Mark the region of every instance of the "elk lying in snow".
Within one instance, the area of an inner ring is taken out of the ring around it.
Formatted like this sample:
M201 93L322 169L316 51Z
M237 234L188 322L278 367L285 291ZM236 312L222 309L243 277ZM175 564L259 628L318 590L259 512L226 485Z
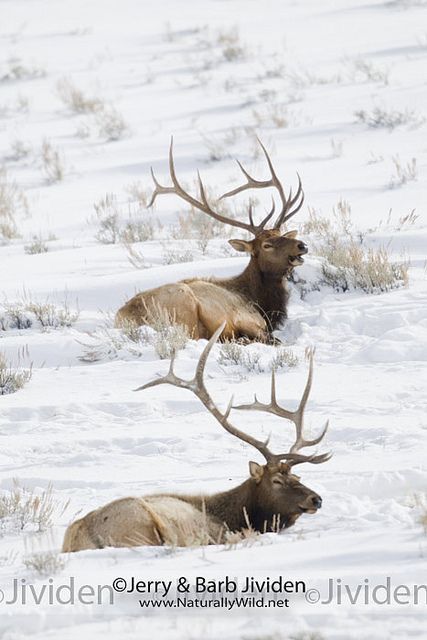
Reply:
M177 324L184 325L193 339L210 338L221 323L226 323L222 339L244 338L274 343L272 332L280 326L287 317L286 309L288 297L286 278L295 267L303 263L303 255L308 252L305 243L297 239L297 230L281 234L281 226L290 220L301 208L304 198L301 181L298 175L298 190L292 198L292 190L287 197L285 191L275 172L270 158L264 146L260 143L268 164L271 178L264 180L255 179L238 163L246 179L246 183L222 195L220 199L238 194L248 189L274 188L278 193L281 203L281 210L271 229L264 229L275 213L274 199L272 208L259 224L255 224L251 204L249 208L249 223L225 216L213 210L208 201L204 186L199 175L200 200L184 191L176 175L173 156L173 145L171 141L169 156L169 169L173 187L165 187L159 184L152 170L155 188L149 207L160 194L175 194L196 209L221 222L247 231L255 237L251 240L233 239L229 241L233 248L250 255L249 264L240 275L226 279L208 278L192 278L139 293L131 299L116 313L116 326L151 324L152 318L162 311Z
M303 428L304 412L312 384L313 358L311 353L308 378L297 411L290 411L280 406L276 399L275 376L272 372L271 399L268 404L263 404L255 398L254 403L232 407L231 400L224 414L217 408L207 390L204 381L204 371L208 356L223 329L223 324L210 339L201 356L193 380L185 380L174 374L173 358L167 375L143 385L139 390L167 383L193 392L227 432L254 447L264 456L267 464L249 463L250 477L240 485L230 490L209 496L195 495L161 494L138 497L121 498L95 510L70 525L66 531L63 546L63 552L100 548L107 546L120 547L167 544L179 546L188 546L197 542L210 543L223 543L230 532L242 532L250 527L259 532L277 531L284 527L290 527L304 513L314 513L321 507L322 501L318 494L301 484L300 478L292 473L292 467L303 462L318 464L330 459L330 454L304 455L298 452L303 448L313 446L322 440L328 427L327 422L319 437L309 440L304 437ZM241 431L229 422L231 408L264 411L294 422L296 432L296 440L287 453L273 454L268 447L268 442L263 442Z

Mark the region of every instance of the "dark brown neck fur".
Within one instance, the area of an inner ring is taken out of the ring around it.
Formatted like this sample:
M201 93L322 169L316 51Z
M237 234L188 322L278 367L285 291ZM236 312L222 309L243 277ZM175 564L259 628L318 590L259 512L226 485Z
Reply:
M173 496L191 504L200 510L205 509L207 514L221 525L225 525L227 529L233 532L248 528L249 524L256 530L263 532L271 527L272 523L272 515L265 512L256 505L253 500L254 488L255 481L250 477L244 482L233 489L208 496L175 495Z
M243 272L237 276L226 279L215 279L214 281L229 290L234 291L242 295L257 308L266 321L270 331L273 331L281 326L287 317L287 313L286 309L289 296L286 283L286 276L289 270L284 271L283 273L271 272L261 272L256 262L256 258L252 256L249 263Z

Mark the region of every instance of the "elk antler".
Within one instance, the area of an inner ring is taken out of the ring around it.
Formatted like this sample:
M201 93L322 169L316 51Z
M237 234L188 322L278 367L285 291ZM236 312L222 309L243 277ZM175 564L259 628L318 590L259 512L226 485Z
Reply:
M259 224L255 224L253 218L252 205L248 206L249 224L223 215L213 210L207 199L206 191L198 171L198 180L200 195L200 200L188 193L181 185L176 174L173 155L173 138L172 136L169 151L169 171L173 186L165 187L159 183L151 167L151 173L155 186L150 202L147 206L152 207L158 195L169 194L175 194L195 208L223 223L246 230L256 236L262 231L275 213L275 205L274 201L271 209ZM304 202L304 195L301 181L298 174L299 185L296 194L293 198L291 189L288 197L286 197L283 187L275 172L270 158L263 144L258 140L266 158L271 174L271 179L263 181L253 179L240 162L236 161L247 180L247 183L222 195L219 199L229 197L248 189L273 187L277 189L282 203L282 209L273 227L277 229L298 212Z
M306 439L303 432L304 422L304 413L312 385L313 371L314 350L310 350L309 355L309 371L306 384L298 408L293 412L282 407L277 403L276 394L275 371L272 369L271 386L271 396L270 403L266 404L258 401L256 394L253 403L234 406L233 409L248 410L255 410L264 411L289 420L294 423L296 431L296 438L294 443L290 449L290 453L299 452L302 448L313 446L322 441L329 427L329 421L327 421L320 435L313 439ZM310 462L317 464L327 461L331 457L332 453L326 453L320 455L310 456Z
M221 198L229 197L237 194L249 189L264 188L268 188L272 187L276 189L279 195L282 205L282 209L274 224L274 228L277 229L297 213L301 208L304 201L304 193L302 187L302 182L298 173L298 186L296 194L293 198L291 188L287 198L283 186L278 178L273 166L271 159L263 143L257 137L257 140L261 147L267 161L271 176L270 180L257 180L252 177L237 159L237 163L247 181L246 183L224 194ZM273 200L273 208L268 215L266 222L271 218L275 209Z
M221 413L213 401L204 383L204 372L207 360L213 346L217 341L225 327L225 321L211 337L204 349L199 359L194 377L189 380L178 377L174 371L175 355L171 359L168 375L149 382L134 390L138 391L163 384L169 384L192 391L201 401L208 410L217 420L225 430L239 439L254 447L263 455L267 462L278 462L282 460L287 460L291 466L304 462L319 463L329 460L330 454L326 454L315 456L304 455L297 453L296 444L287 453L273 454L268 448L268 439L264 442L250 436L231 424L228 419L231 411L233 398L231 398L225 413ZM309 393L309 382L311 386L312 362L309 377L299 409L303 412ZM315 445L322 439L326 432L326 427L321 436L313 441L306 441L298 447ZM254 408L264 410L264 406L257 406L243 405L235 408L246 409ZM275 405L275 387L272 386L272 404L274 399ZM280 417L290 417L284 414ZM272 412L268 406L267 411ZM286 411L279 408L280 411Z

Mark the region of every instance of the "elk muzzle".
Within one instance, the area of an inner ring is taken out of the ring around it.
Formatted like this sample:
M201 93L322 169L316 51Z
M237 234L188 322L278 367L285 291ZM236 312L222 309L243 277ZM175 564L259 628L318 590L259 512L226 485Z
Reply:
M302 264L303 264L304 260L302 257L304 255L308 252L308 248L306 244L303 241L299 242L297 246L298 252L296 255L292 256L289 257L289 264L292 266L298 266Z
M321 508L322 504L322 498L317 494L313 492L301 503L298 505L302 513L315 514L317 510Z

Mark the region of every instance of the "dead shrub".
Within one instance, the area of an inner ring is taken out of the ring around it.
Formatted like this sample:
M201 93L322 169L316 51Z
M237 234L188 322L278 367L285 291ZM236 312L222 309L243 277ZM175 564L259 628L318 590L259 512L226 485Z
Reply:
M415 111L410 109L401 110L393 110L384 108L376 105L372 110L359 110L354 113L357 121L366 125L371 128L386 128L392 130L399 126L405 125L417 128L422 125L424 121L424 118L418 115Z
M263 358L263 353L256 349L254 344L244 345L234 341L229 341L221 344L220 346L218 362L223 365L227 366L234 365L243 367L247 372L257 372L261 373L286 367L295 367L298 363L298 359L291 349L287 347L281 346L277 348L273 347L269 348L267 353Z
M140 182L136 181L127 186L125 190L126 190L129 195L130 202L136 202L140 208L146 208L150 199L150 190L140 183Z
M62 503L57 502L54 496L52 485L49 484L47 488L37 494L21 485L15 480L13 489L0 496L0 527L3 531L31 529L39 532L44 531L52 526L53 522L53 514L57 509L62 516L68 506L68 502Z
M375 293L386 292L408 284L408 270L409 266L408 262L396 263L391 262L388 252L385 247L367 249L353 240L346 242L337 236L331 236L327 245L323 245L317 253L327 259L322 268L324 280L327 284L336 290L345 292L352 289L360 289L366 293Z
M87 95L80 89L68 78L61 78L56 85L57 93L64 104L72 111L79 114L86 113L94 113L100 110L104 107L103 101L99 98Z
M45 551L43 552L38 552L27 555L23 558L23 562L26 568L35 572L41 576L51 576L56 574L63 570L67 563L66 557L64 555L54 551Z
M1 73L0 78L0 82L10 82L30 80L43 77L46 75L46 71L40 67L34 66L30 66L25 63L18 57L10 57L6 64L6 68Z
M14 393L23 388L26 383L32 378L32 366L28 369L15 368L7 359L4 353L0 352L0 396Z
M140 358L146 351L147 347L153 347L159 358L164 359L171 358L177 351L184 349L190 339L187 329L181 325L177 324L168 311L154 306L147 311L147 325L139 326L132 322L127 322L119 328L112 327L113 319L107 315L104 325L91 334L89 341L81 342L84 350L79 359L84 362L96 362L121 358Z
M120 212L116 196L111 193L106 194L106 195L93 205L97 219L98 227L95 237L101 244L114 244L119 241L120 233L120 229L119 220Z
M41 235L38 236L34 236L29 244L24 245L24 252L29 255L33 255L40 254L48 252L48 246L45 240L44 240Z
M218 32L217 37L217 44L220 47L223 58L228 62L233 62L245 59L248 54L247 49L240 39L239 31L236 25L228 29L223 29Z
M372 248L364 244L365 234L354 228L350 204L342 198L333 209L333 217L330 219L317 214L314 210L309 210L309 218L302 228L304 233L316 235L316 239L313 246L314 254L326 259L322 266L323 282L338 291L348 291L352 289L359 289L367 293L376 293L385 292L407 285L409 264L405 261L397 263L392 262L386 247Z
M68 305L66 300L61 308L47 301L43 302L35 302L29 301L26 306L27 310L33 313L40 324L43 328L49 328L70 327L78 320L80 313L78 309L72 310Z
M80 312L78 308L72 310L66 299L61 305L56 305L46 300L42 302L33 300L26 293L18 302L5 302L1 305L3 309L0 313L0 328L5 331L9 329L29 329L36 321L44 329L53 328L70 327L78 320Z
M45 139L42 144L41 151L42 169L47 179L48 183L54 183L62 181L64 179L65 171L65 166L64 159L60 151L52 145L49 140Z
M110 105L106 106L95 114L95 121L98 131L99 137L103 138L108 142L117 141L122 138L129 128L121 114L114 106Z
M95 237L101 244L113 244L121 242L127 246L133 243L149 241L153 239L156 229L156 225L152 217L142 218L140 214L140 208L136 212L132 212L128 203L128 211L125 213L119 203L116 195L112 193L107 193L104 197L94 204L97 228ZM160 228L162 227L157 223Z
M5 169L0 169L0 240L8 241L18 236L16 218L19 215L28 215L28 202L24 193L17 183L9 178Z
M147 324L156 332L152 339L152 343L156 352L160 359L170 359L180 350L184 349L190 338L187 328L177 323L175 317L167 310L161 308L153 303L152 307L147 310Z
M403 163L398 154L391 159L394 165L395 173L391 178L389 184L390 188L394 188L402 186L406 184L411 181L416 181L418 173L417 162L416 158L412 158L409 162Z
M32 319L27 312L22 303L18 302L11 303L6 301L3 305L3 309L0 315L0 322L1 330L5 331L9 329L19 329L17 330L27 329L31 327L33 323Z
M179 263L186 263L194 261L194 256L192 251L188 249L182 250L182 251L174 249L164 249L163 254L163 264L168 265Z

